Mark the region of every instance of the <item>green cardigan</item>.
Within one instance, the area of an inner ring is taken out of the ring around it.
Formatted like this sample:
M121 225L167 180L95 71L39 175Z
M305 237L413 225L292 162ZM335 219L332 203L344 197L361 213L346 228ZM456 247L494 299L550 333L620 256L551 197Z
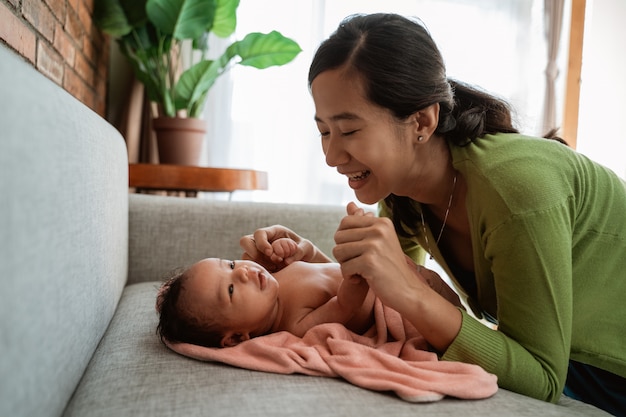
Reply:
M564 387L569 359L592 365L626 377L626 183L609 170L556 141L513 134L496 134L483 137L464 147L451 146L453 165L466 179L468 186L466 205L471 231L477 296L467 300L474 312L473 316L464 311L462 329L441 359L473 363L498 376L499 386L534 398L557 402ZM432 232L427 230L435 259L447 272L461 295L467 297L468 293L452 273L435 244ZM417 239L400 239L406 253L418 261L424 254L417 245L424 240L419 226ZM485 312L498 319L497 331L476 320ZM381 215L390 215L386 207L381 203Z

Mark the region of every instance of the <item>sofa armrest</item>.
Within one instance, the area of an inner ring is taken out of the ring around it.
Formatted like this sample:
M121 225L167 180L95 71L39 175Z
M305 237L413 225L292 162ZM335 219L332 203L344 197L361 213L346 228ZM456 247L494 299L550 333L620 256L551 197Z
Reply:
M80 379L90 359L115 312L127 277L128 158L124 138L106 121L58 85L32 67L30 63L0 42L0 202L0 285L2 297L0 304L0 416L60 416ZM2 4L0 14L12 13Z
M257 228L277 224L283 224L314 243L328 255L332 257L333 237L340 220L345 214L345 208L340 206L214 201L216 200L191 199L135 194L130 194L129 199L129 273L128 284L140 282L163 280L173 268L188 265L206 257L219 257L227 259L239 259L243 253L238 243L241 236L251 233Z

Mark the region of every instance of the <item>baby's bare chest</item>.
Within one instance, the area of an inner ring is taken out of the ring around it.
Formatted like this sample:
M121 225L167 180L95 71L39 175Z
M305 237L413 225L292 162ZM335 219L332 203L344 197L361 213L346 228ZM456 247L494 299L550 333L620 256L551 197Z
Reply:
M283 303L286 312L290 316L294 315L297 316L299 311L314 309L324 304L337 294L338 289L342 279L339 269L321 266L311 267L310 264L305 267L297 268L293 268L288 276L282 278L280 282L279 295Z

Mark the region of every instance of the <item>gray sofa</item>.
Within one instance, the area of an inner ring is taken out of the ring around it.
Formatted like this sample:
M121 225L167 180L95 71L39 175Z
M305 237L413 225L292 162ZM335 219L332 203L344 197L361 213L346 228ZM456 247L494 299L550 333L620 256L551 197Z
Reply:
M343 207L243 203L128 194L127 159L124 141L113 127L37 71L15 53L0 45L0 250L0 415L9 417L56 416L348 416L413 415L436 416L588 416L605 414L590 406L565 398L556 406L503 390L486 400L468 401L446 398L436 403L410 404L391 394L368 391L339 379L294 375L268 374L192 360L169 351L156 336L155 294L160 281L170 269L210 256L239 258L238 237L261 226L280 222L304 234L330 253L333 233L343 213Z

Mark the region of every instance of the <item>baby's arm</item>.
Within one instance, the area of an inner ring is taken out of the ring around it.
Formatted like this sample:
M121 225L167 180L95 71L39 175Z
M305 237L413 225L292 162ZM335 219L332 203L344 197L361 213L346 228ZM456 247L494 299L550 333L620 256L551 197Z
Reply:
M311 311L295 324L295 328L291 330L295 335L302 336L308 330L316 325L326 323L340 323L345 325L357 315L363 306L369 291L369 286L366 280L358 276L354 276L342 280L336 295L330 299L324 304ZM349 203L347 207L347 212L348 216L373 216L373 213L366 213L363 209L358 207L353 203Z
M311 328L316 325L326 323L340 323L345 325L358 314L368 294L369 288L366 280L361 278L354 277L348 280L344 279L340 285L337 296L332 297L324 304L311 311L298 322L295 325L291 332L298 336L302 336Z
M355 276L348 279L343 279L338 290L338 293L336 297L339 308L347 315L351 315L346 320L350 320L363 304L370 288L367 281L359 276Z

